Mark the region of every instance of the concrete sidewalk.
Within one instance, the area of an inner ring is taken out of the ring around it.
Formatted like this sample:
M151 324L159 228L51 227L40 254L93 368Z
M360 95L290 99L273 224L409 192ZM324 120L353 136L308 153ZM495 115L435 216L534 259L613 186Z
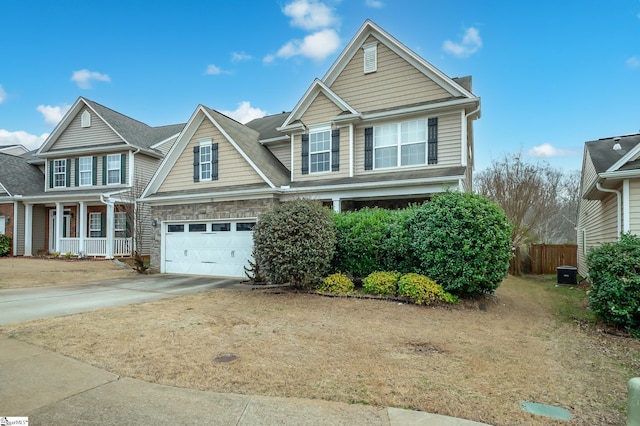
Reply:
M383 425L479 426L483 423L407 410L292 398L278 398L218 393L162 386L128 378L124 378L73 359L0 335L0 417L29 417L29 425L114 425L119 424L262 425Z

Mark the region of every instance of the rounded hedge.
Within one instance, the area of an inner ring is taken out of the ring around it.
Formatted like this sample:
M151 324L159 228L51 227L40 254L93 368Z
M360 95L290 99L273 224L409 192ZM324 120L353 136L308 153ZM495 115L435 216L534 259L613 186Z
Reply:
M323 279L321 284L318 289L318 291L323 292L335 294L345 294L352 293L355 287L351 279L344 274L340 273L335 273L330 275Z
M280 204L260 215L254 230L254 249L266 276L273 283L291 283L294 287L309 288L329 271L334 254L336 242L336 231L332 211L325 207L318 201L301 199Z
M402 273L397 272L391 272L379 271L377 272L373 272L363 279L362 284L362 292L379 295L395 295L397 292L398 281Z
M440 302L451 303L457 303L458 299L454 296L448 293L438 284L433 280L423 275L412 273L402 275L398 281L398 294L404 296L411 298L417 304L428 304Z
M507 274L511 252L511 238L512 226L503 210L495 203L477 194L457 192L447 192L434 195L430 201L412 210L407 220L407 225L411 239L411 247L418 261L417 271L435 280L448 292L468 297L493 293Z
M609 324L622 327L634 334L640 334L640 238L632 234L623 234L618 242L606 243L590 250L587 256L587 263L591 288L589 295L591 309L600 319Z

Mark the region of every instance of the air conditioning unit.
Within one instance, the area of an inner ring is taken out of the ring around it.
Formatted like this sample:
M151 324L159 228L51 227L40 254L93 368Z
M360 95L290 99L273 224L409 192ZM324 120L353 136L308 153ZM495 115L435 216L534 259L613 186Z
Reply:
M557 269L557 284L569 284L573 285L577 284L577 268L572 266L558 266Z

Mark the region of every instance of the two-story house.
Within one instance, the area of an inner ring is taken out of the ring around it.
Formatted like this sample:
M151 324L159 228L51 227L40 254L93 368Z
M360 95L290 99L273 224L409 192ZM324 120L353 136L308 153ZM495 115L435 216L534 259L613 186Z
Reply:
M80 96L34 156L26 161L39 167L44 175L40 191L12 195L16 221L15 254L29 256L41 253L55 253L85 256L130 256L135 249L141 253L148 252L150 223L143 221L144 211L136 201L185 124L156 127L149 126Z
M473 162L473 121L480 117L480 99L471 92L471 77L450 78L368 19L361 27L322 79L315 79L291 111L258 119L243 125L206 106L198 106L146 189L141 200L150 207L155 231L151 251L151 265L165 272L242 277L252 250L252 229L259 214L277 203L303 197L321 200L338 212L372 205L394 208L428 200L432 194L452 189L470 191Z

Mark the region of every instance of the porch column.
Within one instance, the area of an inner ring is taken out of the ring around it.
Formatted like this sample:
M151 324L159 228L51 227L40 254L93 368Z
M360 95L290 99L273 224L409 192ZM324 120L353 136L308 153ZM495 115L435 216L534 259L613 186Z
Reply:
M81 201L80 200L79 205L77 223L78 228L79 246L79 253L82 257L86 255L86 243L87 221L87 210L85 202Z
M107 215L106 216L106 252L105 257L109 259L113 258L114 248L114 202L110 202L106 204Z
M341 212L341 205L340 198L333 198L332 200L333 208L334 212L339 213Z
M56 201L56 207L55 230L55 252L60 253L61 249L61 239L64 234L64 207L62 203Z
M32 226L33 204L25 204L25 217L24 240L24 256L29 257L33 256L32 251Z

